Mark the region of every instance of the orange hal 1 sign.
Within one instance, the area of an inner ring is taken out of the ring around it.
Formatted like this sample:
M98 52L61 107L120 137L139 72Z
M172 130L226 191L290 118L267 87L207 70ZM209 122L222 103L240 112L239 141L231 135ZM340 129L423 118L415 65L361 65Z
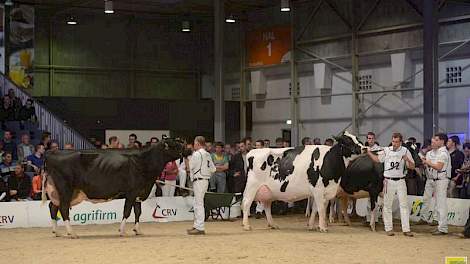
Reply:
M248 32L246 40L247 40L248 62L250 67L277 64L289 61L290 57L291 41L291 28L288 26L280 26L271 28Z

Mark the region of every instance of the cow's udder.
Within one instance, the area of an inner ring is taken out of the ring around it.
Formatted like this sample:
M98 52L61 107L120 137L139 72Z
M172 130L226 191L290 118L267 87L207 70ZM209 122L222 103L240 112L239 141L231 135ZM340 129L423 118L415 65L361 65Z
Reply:
M271 201L273 196L271 191L266 185L262 185L258 190L255 197L255 200L258 201L262 202Z

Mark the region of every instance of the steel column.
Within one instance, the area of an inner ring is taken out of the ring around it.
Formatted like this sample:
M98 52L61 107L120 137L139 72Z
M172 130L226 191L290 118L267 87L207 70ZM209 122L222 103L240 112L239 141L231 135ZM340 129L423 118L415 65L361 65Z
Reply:
M297 146L299 143L299 136L298 103L297 95L298 91L298 85L297 66L295 60L296 41L295 28L295 7L291 2L291 9L290 13L291 23L291 54L290 62L291 78L290 105L291 111L290 115L292 124L291 125L291 146Z
M223 65L223 55L224 45L223 41L224 37L224 1L218 0L214 0L214 26L215 30L214 35L214 45L215 49L214 56L214 85L215 89L214 108L214 140L225 142L225 115L224 92Z
M423 82L424 86L423 103L424 120L423 125L423 135L425 139L431 138L433 134L437 132L438 126L438 60L438 30L439 28L437 10L437 2L433 0L424 1L423 10L424 25L423 36L424 47L423 50Z

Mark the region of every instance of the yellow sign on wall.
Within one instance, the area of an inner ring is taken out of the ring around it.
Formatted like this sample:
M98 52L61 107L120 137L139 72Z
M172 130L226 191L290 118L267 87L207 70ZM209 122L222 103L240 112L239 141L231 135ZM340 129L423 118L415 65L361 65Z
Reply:
M291 41L291 30L289 26L280 26L267 29L258 30L247 33L247 39L248 62L250 67L258 66L279 64L280 63L289 61L290 57Z

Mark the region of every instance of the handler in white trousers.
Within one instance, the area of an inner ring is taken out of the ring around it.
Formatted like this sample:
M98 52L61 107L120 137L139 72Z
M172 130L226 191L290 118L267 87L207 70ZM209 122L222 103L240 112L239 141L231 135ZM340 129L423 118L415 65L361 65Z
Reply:
M393 227L392 206L395 197L397 194L400 208L402 231L405 236L413 237L413 233L410 232L409 215L407 192L407 188L405 180L405 173L406 169L414 169L415 165L411 154L407 148L402 146L402 135L399 133L392 133L392 146L384 148L376 157L369 149L368 153L369 157L376 162L384 163L384 187L383 191L384 195L383 218L386 234L389 236L394 236Z
M438 229L431 233L434 235L446 235L448 232L448 226L447 219L448 215L447 196L447 190L450 178L451 178L451 160L450 155L446 148L447 134L439 133L432 138L431 145L432 150L426 153L426 158L422 159L426 169L427 180L423 197L423 206L421 212L421 218L418 224L425 224L429 221L431 200L433 197L433 192L436 202L438 222Z
M195 152L193 153L189 163L190 171L190 178L193 183L194 201L194 224L192 229L187 230L188 235L205 235L204 221L205 219L204 198L205 194L208 188L208 181L214 172L215 174L216 168L209 153L204 149L205 145L205 138L201 136L197 136L194 141L194 148Z

